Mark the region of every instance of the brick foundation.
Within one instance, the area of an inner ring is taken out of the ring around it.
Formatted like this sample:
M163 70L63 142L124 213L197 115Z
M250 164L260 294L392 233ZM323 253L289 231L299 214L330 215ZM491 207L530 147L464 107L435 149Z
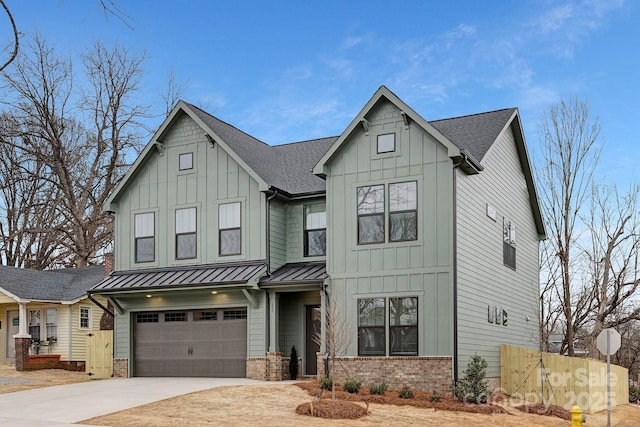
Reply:
M289 366L291 358L289 357L282 357L282 380L291 380L290 374L289 371ZM302 358L298 356L298 366L297 379L303 378L302 377Z
M266 368L265 379L268 381L282 381L283 369L282 360L283 352L268 352L266 359Z
M453 380L452 357L445 357L413 356L409 357L343 357L336 360L335 371L332 376L337 382L342 383L349 377L359 380L364 384L387 382L390 388L397 389L408 387L415 390L430 391L441 393L448 393L452 391ZM318 353L318 378L324 377L324 359L322 353Z
M129 375L128 370L128 359L124 358L113 358L113 377L117 377L128 378Z
M266 358L261 358L253 357L246 360L246 378L250 379L266 381Z

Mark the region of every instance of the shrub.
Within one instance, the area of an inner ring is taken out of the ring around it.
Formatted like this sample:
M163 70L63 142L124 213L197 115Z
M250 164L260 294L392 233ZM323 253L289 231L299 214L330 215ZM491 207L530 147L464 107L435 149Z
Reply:
M629 402L632 403L636 403L639 399L640 401L640 386L637 386L629 385Z
M464 377L458 381L454 389L454 394L460 402L473 403L487 403L488 399L492 392L488 387L488 382L486 379L486 374L487 362L481 357L477 355L472 356L464 372Z
M350 393L358 393L361 386L361 382L357 380L353 379L350 379L345 381L344 386L345 390Z
M374 383L369 385L368 387L371 394L376 395L381 395L385 393L385 392L388 388L389 384L385 382L380 382L382 383Z
M297 379L298 371L298 357L297 352L295 348L295 346L293 346L291 350L289 365L289 372L290 378L291 380L295 380Z
M399 397L403 399L412 399L414 398L414 394L412 390L411 389L407 387L403 387L399 392Z
M320 380L320 388L326 390L331 390L333 386L333 379L330 377L325 377Z
M430 397L430 400L433 402L440 402L441 398L441 397L438 393L434 392L433 391Z

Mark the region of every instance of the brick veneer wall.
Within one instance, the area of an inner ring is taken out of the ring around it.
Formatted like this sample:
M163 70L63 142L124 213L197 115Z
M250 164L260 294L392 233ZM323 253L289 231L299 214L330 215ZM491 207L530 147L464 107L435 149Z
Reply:
M15 338L15 365L17 371L21 371L25 370L25 365L28 364L29 354L29 348L31 344L31 338Z
M291 358L289 357L283 357L282 360L282 380L291 380L290 374L289 371L289 366ZM302 376L302 358L298 356L298 368L297 379L300 379Z
M253 357L246 360L246 378L250 379L261 380L263 381L266 380L266 358Z
M129 362L127 358L114 358L113 361L113 377L122 377L126 378L129 376L128 373L128 362Z
M441 393L451 393L453 383L453 365L451 357L430 356L414 356L410 357L343 357L336 360L335 372L331 375L337 382L342 383L349 377L360 381L364 384L387 382L390 388L397 389L408 387L415 390L430 391ZM318 353L318 378L324 377L324 359L322 353Z

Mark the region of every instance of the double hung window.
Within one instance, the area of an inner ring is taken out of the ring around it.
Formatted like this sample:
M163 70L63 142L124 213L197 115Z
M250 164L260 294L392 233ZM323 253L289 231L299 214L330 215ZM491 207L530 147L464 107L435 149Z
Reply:
M155 261L155 216L153 212L143 213L134 215L135 262L138 263L151 262Z
M237 255L241 254L241 202L232 202L234 203L219 204L219 256Z
M191 259L196 258L197 251L196 248L196 208L194 207L188 208L176 209L175 213L176 253L176 259Z
M304 234L304 255L308 257L315 256L322 256L326 255L326 209L324 204L315 204L311 205L306 205L304 208L305 213Z

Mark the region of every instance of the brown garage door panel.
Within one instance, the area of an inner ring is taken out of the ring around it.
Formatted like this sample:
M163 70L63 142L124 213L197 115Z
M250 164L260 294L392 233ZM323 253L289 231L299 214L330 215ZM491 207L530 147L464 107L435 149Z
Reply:
M215 319L195 320L197 310L186 312L184 316L179 312L158 312L157 316L146 313L134 314L134 375L139 376L177 376L246 377L247 319L243 318L224 319L226 310L246 312L245 309L212 310L217 312ZM183 319L183 321L168 321L177 319Z

